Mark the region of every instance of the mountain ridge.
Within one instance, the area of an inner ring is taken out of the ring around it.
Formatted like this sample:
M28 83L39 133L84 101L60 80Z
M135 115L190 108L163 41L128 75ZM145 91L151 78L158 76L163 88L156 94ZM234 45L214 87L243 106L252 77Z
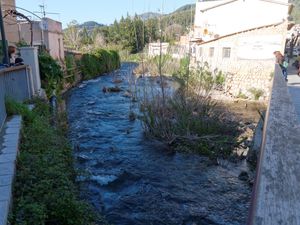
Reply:
M175 17L177 13L178 14L184 13L193 9L194 7L195 9L195 4L187 4L185 5L180 7L174 11L170 13L166 14L162 14L154 12L147 12L137 15L143 20L147 20L160 17L160 16L164 17L171 16ZM87 21L77 26L81 29L87 28L85 29L90 30L91 30L97 27L109 26L110 25L105 25L97 22L95 21Z

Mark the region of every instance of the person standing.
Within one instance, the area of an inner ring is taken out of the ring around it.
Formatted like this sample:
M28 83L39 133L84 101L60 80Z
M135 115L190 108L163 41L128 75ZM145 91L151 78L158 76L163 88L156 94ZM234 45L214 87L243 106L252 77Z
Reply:
M287 82L288 79L287 78L288 72L287 74L288 63L285 59L281 52L280 51L276 51L275 50L274 55L276 59L276 63L278 63L282 71L284 77Z
M8 47L8 53L10 65L14 65L15 63L15 61L17 49L15 46L11 45L9 46Z

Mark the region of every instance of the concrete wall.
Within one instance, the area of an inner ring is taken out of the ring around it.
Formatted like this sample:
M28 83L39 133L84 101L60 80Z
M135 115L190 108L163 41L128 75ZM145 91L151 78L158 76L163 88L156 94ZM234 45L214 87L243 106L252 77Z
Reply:
M64 59L64 51L63 38L62 25L60 22L47 18L46 17L44 21L45 27L45 33L46 41L47 39L46 45L49 50L51 56L57 59L65 60Z
M297 114L285 81L284 81L280 67L276 64L273 86L265 123L264 132L263 143L259 159L257 171L257 176L254 188L252 205L248 225L273 225L277 224L286 225L296 225L300 224L300 178L299 174L300 168L300 126Z
M4 122L6 118L6 112L5 103L4 82L0 82L0 132L1 132Z
M46 37L47 35L48 39L47 47L49 50L50 55L56 59L64 60L64 50L63 39L63 35L60 33L46 32Z
M195 20L195 38L203 38L203 32L205 28L213 36L205 38L211 38L215 35L223 36L229 34L265 25L277 23L287 19L289 9L288 0L265 1L263 0L239 0L235 1L223 0L224 1L201 2L197 2ZM229 3L218 7L212 8L225 2Z
M28 70L27 66L16 66L18 67L13 67L2 69L0 71L0 132L6 118L5 103L5 97L8 97L15 100L20 102L24 101L33 97L33 89L31 79L31 75L29 71Z
M36 21L34 21L33 24L33 45L36 46L41 45L42 43L43 35L42 31L40 27L40 22ZM20 25L20 36L21 40L25 41L28 44L30 44L31 39L30 24L28 23L24 23Z
M33 90L34 95L38 95L37 96L41 94L41 84L40 73L38 57L38 51L37 47L23 47L19 49L21 57L24 59L24 64L28 65L28 67L30 70L32 79L31 79Z
M33 24L33 44L34 46L38 46L44 44L49 51L50 55L56 59L63 60L64 58L64 48L63 41L62 24L59 22L48 18L44 18L42 22L38 21L34 21ZM30 30L30 25L25 23L21 25L21 38L29 44L30 42L31 37ZM43 28L45 30L42 30L42 26Z
M253 97L253 94L249 90L253 88L263 90L264 92L264 97L268 97L270 90L271 75L274 70L274 59L273 52L277 50L283 52L284 48L287 23L285 22L278 25L254 30L230 36L206 43L195 45L195 52L193 62L193 66L202 65L205 61L209 64L212 70L218 69L226 74L226 89L227 93L235 97L241 94L243 94L249 97ZM224 48L230 48L230 57L224 57ZM214 48L214 52L213 57L209 55L211 48Z

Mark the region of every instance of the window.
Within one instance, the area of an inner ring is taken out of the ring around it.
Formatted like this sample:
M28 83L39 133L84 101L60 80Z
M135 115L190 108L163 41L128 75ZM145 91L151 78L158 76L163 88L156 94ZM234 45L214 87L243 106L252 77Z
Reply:
M231 48L229 47L224 47L223 49L223 53L222 54L223 58L230 58L231 54Z
M213 57L214 55L214 47L210 47L209 50L209 57Z

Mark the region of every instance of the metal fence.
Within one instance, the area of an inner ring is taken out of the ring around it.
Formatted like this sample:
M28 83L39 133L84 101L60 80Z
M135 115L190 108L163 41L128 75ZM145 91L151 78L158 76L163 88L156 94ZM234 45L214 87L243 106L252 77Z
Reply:
M16 66L18 67L13 67L7 68L0 70L0 131L2 127L6 118L5 99L6 97L17 101L22 102L29 99L33 96L33 87L31 77L27 66Z

